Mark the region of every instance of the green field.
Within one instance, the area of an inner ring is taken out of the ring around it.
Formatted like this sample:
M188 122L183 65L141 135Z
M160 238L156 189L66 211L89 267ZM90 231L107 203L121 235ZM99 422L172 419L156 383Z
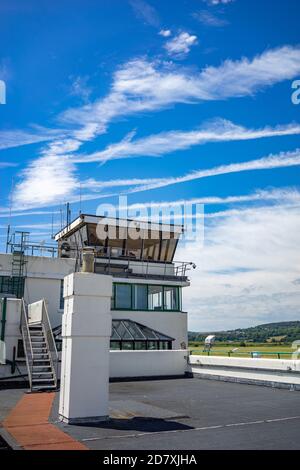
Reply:
M242 357L251 357L251 353L257 352L261 353L261 357L275 359L273 358L290 359L294 349L292 349L290 344L285 344L281 345L265 343L252 344L246 344L246 346L240 346L239 344L231 343L230 345L227 343L222 344L219 343L215 344L210 352L210 355L219 356ZM196 342L189 342L189 349L193 351L193 354L207 355L207 352L203 352L204 344L200 344ZM234 352L230 352L237 347L239 349Z

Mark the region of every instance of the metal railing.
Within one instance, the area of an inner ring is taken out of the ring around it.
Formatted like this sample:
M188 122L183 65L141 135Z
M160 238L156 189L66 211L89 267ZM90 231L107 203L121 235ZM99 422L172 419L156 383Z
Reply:
M23 248L25 256L36 256L51 257L53 258L57 256L58 250L56 245L47 244L41 243L36 243L29 241L22 245L19 243L10 240L7 244L7 250L10 250L10 254Z
M22 298L21 310L20 329L22 336L25 356L28 373L29 382L30 386L30 390L32 387L32 379L33 357L33 352L31 339L29 330L28 321L28 316L26 307L24 299Z
M41 321L44 331L47 348L49 353L49 357L54 375L55 387L57 387L58 377L58 367L59 359L55 341L49 318L47 309L45 299L43 299L42 306L42 314Z
M178 280L187 281L188 279L187 272L196 267L193 262L185 262L177 261L173 262L157 261L134 258L127 258L122 256L118 258L112 256L109 249L107 255L104 257L98 255L100 254L95 253L95 262L96 272L114 275L120 277L143 277L147 279L155 279L159 278L163 280Z
M206 351L202 351L199 349L197 350L190 350L190 355L205 355L209 356L211 355L222 356L226 356L231 357L235 355L236 356L245 356L253 358L261 358L265 356L275 356L279 359L283 356L292 356L293 352L285 352L275 351L271 352L259 351L249 351L245 352L237 351L218 351L214 350Z

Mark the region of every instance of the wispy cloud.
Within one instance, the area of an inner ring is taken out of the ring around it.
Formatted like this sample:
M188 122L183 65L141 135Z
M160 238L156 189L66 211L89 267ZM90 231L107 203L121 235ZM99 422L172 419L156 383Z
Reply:
M227 25L228 23L229 22L225 19L218 16L210 11L206 10L202 10L198 12L195 12L192 16L196 19L202 24L209 26L217 27L221 27Z
M0 161L0 168L4 168L3 169L5 168L14 167L18 165L17 163L11 162L2 161L1 163Z
M149 207L161 208L182 206L186 204L202 204L207 206L212 205L219 205L240 204L258 202L276 202L282 204L300 204L300 191L296 188L291 188L280 188L265 190L258 189L254 192L247 194L222 197L216 196L210 196L187 199L174 200L168 201L146 201L142 203L131 204L128 208L134 210ZM207 217L208 213L204 215Z
M118 196L121 192L107 193L103 192L104 189L113 187L120 188L124 186L129 186L122 194L129 194L161 188L168 186L216 176L249 171L267 170L300 165L300 149L293 152L285 152L275 155L270 155L260 159L243 162L224 165L208 169L194 171L183 176L176 177L148 179L125 179L127 180L118 179L103 181L90 180L90 190L96 192L96 195L93 192L85 194L84 199L88 200L106 198L110 196ZM85 187L89 190L89 184Z
M216 6L217 5L225 5L231 3L232 3L236 0L202 0L206 3L210 5Z
M178 35L166 42L165 46L164 46L170 56L177 58L182 58L186 56L190 51L191 47L197 44L197 35L191 35L187 32L182 32L178 34Z
M251 59L244 58L238 61L227 60L218 67L207 67L197 72L178 67L173 64L156 61L151 62L144 59L136 59L127 63L115 72L110 92L103 98L85 106L69 109L61 115L60 120L64 125L76 127L73 133L54 142L42 151L42 156L32 163L22 174L21 180L16 186L14 199L19 206L46 204L54 204L73 196L79 184L75 166L70 162L69 154L76 151L86 142L105 132L110 122L121 117L148 111L155 111L177 103L194 103L206 100L219 100L252 95L264 88L294 77L300 73L300 47L285 46L267 51Z
M92 91L92 89L88 84L89 77L87 76L79 76L75 77L71 76L70 78L71 80L70 95L78 97L84 101L82 102L88 102L90 96Z
M72 161L77 163L100 162L124 158L142 157L146 156L155 157L167 154L173 152L190 148L195 145L199 145L211 142L223 142L230 141L249 140L281 136L296 135L300 134L300 124L295 123L273 127L267 126L260 129L248 129L223 119L217 119L207 123L195 130L189 131L175 131L164 132L139 139L133 140L134 136L134 132L130 133L121 141L115 144L111 144L104 150L87 155L75 156Z
M155 183L151 184L140 185L136 188L129 190L129 192L137 192L160 188L172 185L220 175L249 171L262 170L266 170L300 165L300 150L298 149L293 152L285 152L275 155L272 154L264 158L238 163L234 163L227 165L223 165L209 169L194 171L183 176L178 177L162 178Z
M10 211L10 209L5 208L1 208L0 213L0 218L9 218L10 216L14 218L15 217L25 217L30 216L30 217L38 215L38 216L43 215L53 215L61 213L58 211L21 211L23 212Z
M154 7L144 0L130 0L130 2L129 2L132 7L135 14L139 19L141 19L151 26L155 27L159 27L160 21L159 15Z
M159 61L150 61L140 58L129 61L114 73L111 89L107 96L91 104L78 108L72 108L61 114L61 121L82 126L82 132L87 126L91 126L90 139L97 133L105 132L109 123L113 120L122 116L145 111L153 111L178 103L188 103L223 99L253 95L260 90L285 80L295 78L300 72L300 47L284 46L283 47L266 51L252 59L245 58L235 61L227 60L217 67L207 67L198 72L192 71L172 64Z
M53 140L59 136L63 138L66 134L66 132L62 130L47 129L36 126L37 127L27 130L4 130L0 131L0 150L16 147Z

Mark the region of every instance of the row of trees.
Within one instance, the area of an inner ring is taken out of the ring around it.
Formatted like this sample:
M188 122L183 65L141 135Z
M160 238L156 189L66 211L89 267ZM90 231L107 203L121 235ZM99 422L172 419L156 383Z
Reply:
M205 333L189 332L189 341L196 341L203 342L205 338L208 334L215 334L217 341L224 342L232 341L233 342L248 342L263 343L268 341L277 342L283 342L290 343L296 340L300 340L300 321L273 323L248 328L212 333L213 332Z

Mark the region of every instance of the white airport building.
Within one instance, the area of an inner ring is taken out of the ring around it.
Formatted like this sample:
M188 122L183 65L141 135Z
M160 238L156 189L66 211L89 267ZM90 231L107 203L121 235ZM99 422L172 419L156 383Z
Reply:
M64 309L64 278L70 274L82 271L82 265L89 260L89 270L98 275L104 287L108 276L112 281L112 291L110 295L111 332L110 337L110 377L166 376L183 375L186 370L187 328L187 315L182 304L182 289L190 284L186 273L195 266L188 262L176 262L174 258L178 242L183 232L182 225L159 224L121 219L109 219L98 216L82 214L55 235L56 247L40 247L30 244L27 234L21 233L9 243L10 253L0 254L0 297L4 298L0 312L1 318L1 340L5 347L6 361L2 361L0 376L18 375L20 371L26 374L24 354L27 360L27 368L36 363L35 357L42 359L43 355L36 357L35 353L49 354L51 360L54 347L59 352L61 348L61 332ZM44 322L44 338L47 344L35 345L32 352L33 337L43 334L35 324L37 314ZM50 345L53 331L55 345Z

